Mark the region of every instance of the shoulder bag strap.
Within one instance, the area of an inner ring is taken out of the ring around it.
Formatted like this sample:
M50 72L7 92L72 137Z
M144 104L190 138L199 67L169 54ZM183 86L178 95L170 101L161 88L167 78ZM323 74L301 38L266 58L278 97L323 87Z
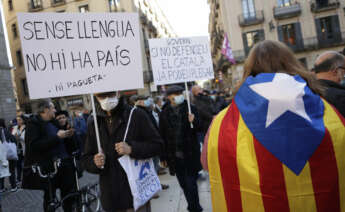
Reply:
M132 115L134 111L136 108L137 107L133 107L130 112L130 113L126 129L124 137L123 142L126 142L128 132L132 117Z

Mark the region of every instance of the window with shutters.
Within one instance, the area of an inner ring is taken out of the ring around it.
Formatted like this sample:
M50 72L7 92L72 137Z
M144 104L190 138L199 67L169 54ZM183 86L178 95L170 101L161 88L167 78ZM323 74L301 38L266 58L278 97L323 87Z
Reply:
M283 42L288 45L296 45L296 32L295 25L293 24L287 24L289 25L284 25L282 26Z
M256 30L258 31L254 31L248 32L243 34L243 40L246 54L248 54L251 48L257 43L264 40L265 39L264 34L264 30Z
M21 81L24 95L27 96L28 96L28 90L27 83L26 79L22 79Z
M8 0L8 7L11 12L13 9L13 1L12 0Z
M40 0L31 0L30 3L31 3L31 7L32 9L41 8L42 6L42 1Z
M328 6L329 2L328 0L316 0L316 3L317 7L321 8L324 7Z
M333 34L333 30L331 17L324 17L326 18L321 18L320 21L321 35L322 39L333 39L334 35Z
M315 19L316 28L317 30L317 34L319 45L320 47L324 47L332 45L335 45L342 41L342 37L340 27L339 19L338 15L333 15L335 16L329 16L317 19Z
M253 0L242 0L242 5L244 18L248 19L249 18L255 18L255 9Z
M278 29L277 27L279 41L283 42L288 46L294 51L296 51L303 50L304 46L303 38L302 33L301 26L299 22L295 22L297 23L293 23L285 25L278 26Z
M15 23L11 25L12 35L13 33L13 38L17 38L18 37L17 28L16 24Z
M17 64L20 66L24 65L23 64L23 62L21 50L17 50L16 52Z
M89 6L88 5L84 5L79 7L79 11L80 13L84 13L89 12Z
M255 45L254 44L258 43L260 40L259 34L256 30L255 32L252 32L246 33L247 43L248 43L248 47L251 48Z
M278 0L278 7L287 7L292 5L291 0Z

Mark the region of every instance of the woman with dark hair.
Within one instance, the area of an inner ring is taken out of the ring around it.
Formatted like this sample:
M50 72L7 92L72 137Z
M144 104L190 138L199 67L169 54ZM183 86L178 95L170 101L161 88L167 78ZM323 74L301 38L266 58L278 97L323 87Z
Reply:
M22 115L20 115L16 117L17 125L13 127L12 134L16 139L17 143L18 160L17 163L17 184L20 184L22 180L22 174L23 164L25 153L25 144L24 137L25 139L26 122L26 118Z
M311 73L306 70L287 46L279 42L267 40L259 43L252 49L245 63L243 80L237 90L231 105L216 116L211 125L205 141L201 160L205 169L209 169L213 207L213 211L221 212L232 211L340 211L345 208L345 160L343 156L345 152L345 119L327 102L322 97L323 89Z
M2 143L6 141L3 140L5 140L8 142L16 143L16 140L14 136L10 133L6 127L5 121L4 119L0 119L0 139ZM15 160L8 160L9 164L9 170L11 174L10 178L9 176L11 187L11 192L13 192L17 191L16 177L16 173L15 168L16 170L17 161ZM0 178L0 192L4 192L5 191L4 182L4 178Z

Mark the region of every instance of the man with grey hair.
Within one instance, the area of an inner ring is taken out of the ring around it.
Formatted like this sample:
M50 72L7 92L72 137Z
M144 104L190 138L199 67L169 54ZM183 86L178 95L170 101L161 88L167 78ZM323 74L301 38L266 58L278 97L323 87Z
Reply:
M345 118L345 88L344 84L345 66L345 57L341 54L337 52L333 51L327 51L319 56L316 60L314 66L313 70L315 73L317 78L322 85L326 88L325 99L330 103L335 106L335 107Z
M74 132L74 129L64 130L59 129L58 124L55 119L55 114L56 112L54 104L48 100L39 100L38 105L37 114L30 118L27 125L25 139L26 153L24 161L23 180L23 188L25 189L44 190L44 200L43 205L44 211L51 211L51 204L55 196L56 189L60 187L61 193L61 197L63 198L75 190L75 181L73 180L74 172L73 162L67 152L65 144L65 139L73 136ZM44 173L52 172L53 163L57 159L62 160L57 173L51 180L51 191L49 188L48 180L37 175L37 172L33 171L32 167L38 165ZM70 198L64 202L63 207L64 211L72 211L74 199Z

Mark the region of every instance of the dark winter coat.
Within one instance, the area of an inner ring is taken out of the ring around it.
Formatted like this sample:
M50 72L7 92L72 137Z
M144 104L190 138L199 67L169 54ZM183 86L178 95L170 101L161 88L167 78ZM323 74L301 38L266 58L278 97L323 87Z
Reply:
M200 129L200 124L199 117L197 109L193 106L191 106L192 113L196 116L193 122L193 127L192 129L188 117L188 107L186 101L178 107L179 112L182 116L180 123L175 123L175 121L171 119L171 114L174 113L172 106L168 103L164 106L162 111L160 115L160 120L159 125L160 133L164 141L165 145L165 149L163 154L160 159L163 161L167 161L169 169L171 175L175 175L176 169L176 151L182 150L183 154L183 159L188 170L193 172L197 172L201 170L200 155L200 145L197 139L197 133ZM184 140L177 140L178 137ZM177 128L182 130L178 132ZM181 147L177 146L181 143Z
M145 107L139 106L136 107L139 108L146 112L146 113L151 121L151 122L157 130L159 130L158 125L155 118L154 117L151 110Z
M101 201L103 209L107 211L113 211L133 208L133 200L126 174L117 159L120 157L115 150L115 143L123 141L131 107L125 104L122 97L118 106L112 111L112 115L108 116L100 107L96 100L96 107L100 139L102 148L106 157L104 169L98 169L94 162L94 156L98 153L95 132L94 122L92 116L88 120L88 128L84 152L82 159L82 165L89 173L99 174L100 178ZM159 155L162 149L163 142L158 132L152 124L146 113L137 107L133 113L128 133L126 142L131 146L132 150L130 157L137 159L147 159Z
M25 147L26 151L24 160L23 181L23 188L28 189L38 189L40 190L48 188L47 179L41 178L36 174L32 172L31 166L35 164L39 164L43 166L50 166L54 156L53 150L59 145L59 142L62 142L57 135L53 136L48 134L46 127L49 122L45 121L38 115L30 118L26 127L25 143Z
M215 108L216 106L216 113L218 113L224 109L228 106L228 104L223 96L218 96L216 99Z
M200 130L203 134L206 134L211 123L213 119L213 116L216 115L217 111L216 113L215 102L209 97L201 94L197 96L194 96L194 100L193 104L194 104L199 114L201 123Z
M2 131L4 134L5 138L7 142L16 143L16 139L10 132L10 131L5 128L0 127L0 141L3 142L2 139Z
M343 86L339 84L332 81L326 80L319 80L321 83L326 89L326 93L324 97L327 101L333 105L340 113L341 114L345 117L345 86Z

